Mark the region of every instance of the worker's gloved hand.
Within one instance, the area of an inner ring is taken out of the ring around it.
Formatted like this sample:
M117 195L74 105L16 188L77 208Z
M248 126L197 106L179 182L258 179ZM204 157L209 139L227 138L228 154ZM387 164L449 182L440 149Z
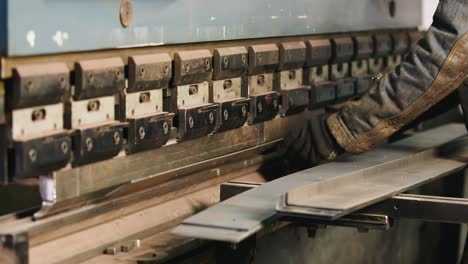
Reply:
M327 161L334 160L343 150L337 145L325 124L326 114L314 112L307 112L304 123L297 127L292 128L286 137L278 146L278 152L280 155L285 167L290 171L302 170L314 166L323 161Z

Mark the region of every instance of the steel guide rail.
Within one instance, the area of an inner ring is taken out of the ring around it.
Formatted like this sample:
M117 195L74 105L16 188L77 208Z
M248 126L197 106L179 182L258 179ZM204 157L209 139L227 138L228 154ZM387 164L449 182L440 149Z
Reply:
M8 166L8 175L2 175L4 182L14 179L49 175L64 170L71 170L116 157L124 149L127 155L164 146L172 138L183 141L204 137L214 133L236 129L247 123L252 125L274 119L276 115L287 116L297 114L308 108L315 108L337 103L361 94L369 84L373 74L395 66L418 38L418 32L406 29L386 31L365 32L317 37L289 37L283 42L277 39L249 40L247 48L241 45L215 44L210 48L197 49L195 45L186 51L177 47L171 51L143 54L114 55L107 58L103 57L84 56L76 61L61 61L59 54L49 63L16 64L12 70L13 76L5 81L7 118L6 129L9 135L8 159L0 161ZM48 57L31 59L38 62Z

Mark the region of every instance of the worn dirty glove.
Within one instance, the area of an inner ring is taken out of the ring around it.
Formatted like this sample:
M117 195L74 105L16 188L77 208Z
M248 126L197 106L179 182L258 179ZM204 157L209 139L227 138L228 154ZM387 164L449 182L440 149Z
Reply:
M325 123L325 114L322 112L307 112L304 123L291 129L283 141L279 144L277 149L285 166L286 170L295 171L305 169L316 165L324 161L334 160L342 151L342 150L334 140Z

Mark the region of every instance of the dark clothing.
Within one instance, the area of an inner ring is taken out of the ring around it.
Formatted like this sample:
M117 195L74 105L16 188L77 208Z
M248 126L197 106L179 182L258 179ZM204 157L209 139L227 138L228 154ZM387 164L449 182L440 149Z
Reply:
M345 150L352 153L360 153L368 150L375 144L391 135L418 117L460 87L468 77L468 0L441 0L435 14L432 25L423 39L419 41L415 48L396 69L386 74L372 85L368 92L360 99L348 102L335 113L329 116L325 122L335 141Z

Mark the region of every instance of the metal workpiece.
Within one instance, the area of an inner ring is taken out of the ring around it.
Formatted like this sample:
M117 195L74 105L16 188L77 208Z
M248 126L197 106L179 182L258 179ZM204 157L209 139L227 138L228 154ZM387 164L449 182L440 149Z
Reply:
M11 177L16 179L23 178L37 177L43 175L47 175L66 166L70 161L72 149L72 143L68 131L62 130L40 134L40 136L17 139L13 143L12 149L15 157L11 157L13 162L9 168Z
M247 72L248 68L248 53L247 49L243 46L239 46L235 47L231 47L221 48L214 49L213 54L213 80L220 80L233 78L243 76Z
M75 67L73 99L77 101L98 97L109 96L116 94L124 90L125 86L125 76L124 63L120 57L113 57L113 58L89 60L79 61L75 63Z
M84 126L74 130L72 133L73 155L72 165L76 167L82 165L104 160L109 159L117 155L121 151L123 143L123 132L124 128L128 124L117 121L111 121L109 122L103 123L93 126Z
M248 74L251 75L266 73L270 73L274 72L277 68L279 64L279 47L275 44L262 44L260 45L255 45L249 46L249 61L248 59L249 67Z
M281 71L302 68L306 61L307 49L305 43L302 41L299 42L283 42L278 45L279 49L279 57L280 55L279 62L278 71Z
M395 194L438 178L465 167L465 163L456 161L456 157L444 158L450 156L438 157L437 151L438 147L467 134L465 127L459 124L453 124L426 131L390 144L384 144L369 152L356 156L344 155L336 161L322 165L275 180L243 193L205 210L187 219L171 232L176 235L224 241L237 243L262 229L268 223L277 220L276 203L282 195L291 190L312 184L333 187L321 189L318 194L330 193L341 199L339 204L333 204L332 208L339 209L334 211L326 211L334 215L341 215L343 206L360 200L362 207L388 198ZM371 188L366 188L364 192L358 190L347 192L337 192L337 189L350 188L363 185L347 184L336 184L337 181L354 182L374 178L380 178L380 173L389 174L384 180L390 185L386 190L383 184L380 194ZM320 199L320 203L333 203L331 199ZM361 208L357 206L351 210L343 210L348 213ZM314 200L315 195L305 197ZM391 192L390 186L396 187Z
M168 53L158 53L160 54L137 55L128 57L128 83L127 92L130 93L134 92L168 88L172 75L172 60Z
M213 69L212 64L213 59L210 50L196 50L192 51L182 51L174 53L174 68L173 85L183 85L203 82L204 81L208 81L211 77Z
M9 109L14 109L31 107L43 105L57 104L64 101L64 96L69 94L70 80L70 71L64 63L45 63L43 64L25 65L19 66L13 70L12 85L7 90L7 98L6 102Z

